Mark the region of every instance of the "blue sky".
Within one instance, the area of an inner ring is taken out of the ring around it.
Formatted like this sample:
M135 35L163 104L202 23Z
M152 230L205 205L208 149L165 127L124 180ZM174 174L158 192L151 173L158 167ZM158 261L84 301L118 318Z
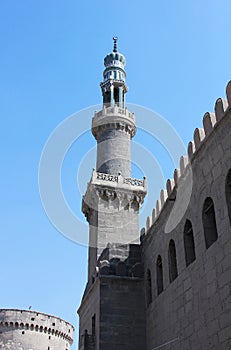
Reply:
M187 143L191 140L195 127L201 127L203 114L207 111L213 111L215 99L225 96L225 87L230 78L230 63L231 49L229 44L231 4L228 0L163 1L143 0L126 1L118 0L113 3L108 1L48 0L2 0L0 5L1 56L0 103L2 129L1 140L1 259L1 308L28 308L30 304L36 310L57 315L74 324L78 335L76 310L80 302L86 279L87 263L87 248L75 244L58 233L46 216L40 200L38 184L38 171L39 161L44 144L57 125L70 115L84 108L101 103L101 92L98 84L102 79L103 57L112 50L112 37L117 34L119 50L127 57L127 83L129 87L127 101L149 108L159 113L172 125L187 147ZM65 160L62 177L65 196L72 210L80 217L81 197L76 188L76 171L85 153L94 146L94 138L87 132L71 149ZM165 180L173 175L173 165L167 162L157 143L145 133L138 132L136 142L144 145L160 161ZM151 189L150 197L154 206L157 199Z

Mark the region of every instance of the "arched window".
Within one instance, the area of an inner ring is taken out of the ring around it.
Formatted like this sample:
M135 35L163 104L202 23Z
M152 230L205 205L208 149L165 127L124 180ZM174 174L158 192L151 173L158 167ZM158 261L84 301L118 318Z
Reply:
M185 254L186 266L190 265L196 258L195 253L195 247L193 233L192 225L190 221L188 220L187 219L184 228L184 244Z
M177 266L176 251L175 244L173 240L170 240L168 253L169 263L169 278L170 282L174 281L176 279L178 275Z
M231 169L230 169L227 176L226 181L225 194L226 192L226 201L227 205L228 213L230 224L231 226Z
M217 239L218 237L217 231L215 214L213 201L209 196L205 201L203 207L202 217L204 230L204 234L206 247L207 250Z
M92 336L95 336L96 332L96 315L94 314L92 318Z
M157 295L159 295L163 290L163 274L162 259L160 255L157 257L156 266L156 274L157 282L156 280L157 284Z
M146 281L146 291L147 305L149 305L152 301L152 287L151 274L149 269L147 270Z

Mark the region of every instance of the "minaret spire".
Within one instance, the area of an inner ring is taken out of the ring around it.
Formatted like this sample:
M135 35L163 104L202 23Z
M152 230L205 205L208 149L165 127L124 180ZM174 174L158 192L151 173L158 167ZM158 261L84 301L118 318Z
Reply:
M118 37L113 37L114 45L113 52L117 52L117 45Z

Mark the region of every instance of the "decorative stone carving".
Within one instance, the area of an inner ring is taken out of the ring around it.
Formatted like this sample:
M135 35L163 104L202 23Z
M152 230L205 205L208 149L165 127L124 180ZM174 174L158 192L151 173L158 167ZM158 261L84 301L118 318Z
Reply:
M104 131L108 129L112 129L119 130L123 131L129 134L131 138L135 135L136 131L135 123L134 125L132 122L132 121L124 119L118 120L119 121L114 120L114 122L109 121L106 117L100 120L96 121L97 122L92 123L92 132L96 139L98 139L98 135Z
M143 187L139 186L140 187L140 191L132 190L130 186L135 186L135 184L131 185L125 189L120 187L110 187L106 185L114 181L104 179L105 183L104 186L96 184L92 181L89 183L88 188L86 194L83 198L82 203L82 210L86 218L90 223L90 217L94 210L99 211L105 210L99 206L103 204L103 207L109 209L126 210L130 210L139 211L143 203L146 192Z
M127 108L119 108L115 105L114 107L107 107L107 109L104 105L104 107L101 111L95 112L95 113L94 117L99 118L103 115L109 115L116 114L123 115L129 118L133 121L135 121L134 113L129 112Z
M144 180L134 179L136 178L132 179L134 178L124 178L124 182L125 184L129 184L133 186L142 186L143 188L144 184Z
M97 173L97 179L102 180L116 182L118 183L118 176L114 175L101 173L97 172L96 175Z

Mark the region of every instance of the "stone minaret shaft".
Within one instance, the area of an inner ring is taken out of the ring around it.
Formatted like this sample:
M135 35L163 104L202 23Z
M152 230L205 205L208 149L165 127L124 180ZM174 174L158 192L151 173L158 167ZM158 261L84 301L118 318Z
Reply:
M133 116L125 108L125 95L128 90L125 81L126 74L124 69L125 63L125 57L117 51L117 38L114 38L114 48L113 52L105 57L104 61L105 69L103 73L104 80L100 85L102 90L103 100L103 110L93 118L92 128L93 134L97 141L97 163L96 167L98 172L116 175L120 174L129 177L131 170L130 147L130 142L135 133L136 128Z
M125 95L128 90L125 81L126 74L124 69L125 65L125 57L117 51L117 38L114 38L114 47L113 52L107 55L104 60L105 69L103 73L104 80L100 85L102 90L103 100L103 106L101 111L96 112L92 120L92 132L97 142L97 157L96 172L94 169L86 194L83 199L83 211L86 216L90 226L89 249L89 281L94 274L97 265L99 265L100 256L109 243L114 243L122 245L132 243L137 243L139 239L138 213L146 192L146 184L145 180L131 179L131 164L130 145L132 137L135 135L136 129L134 114L129 112L125 106Z

